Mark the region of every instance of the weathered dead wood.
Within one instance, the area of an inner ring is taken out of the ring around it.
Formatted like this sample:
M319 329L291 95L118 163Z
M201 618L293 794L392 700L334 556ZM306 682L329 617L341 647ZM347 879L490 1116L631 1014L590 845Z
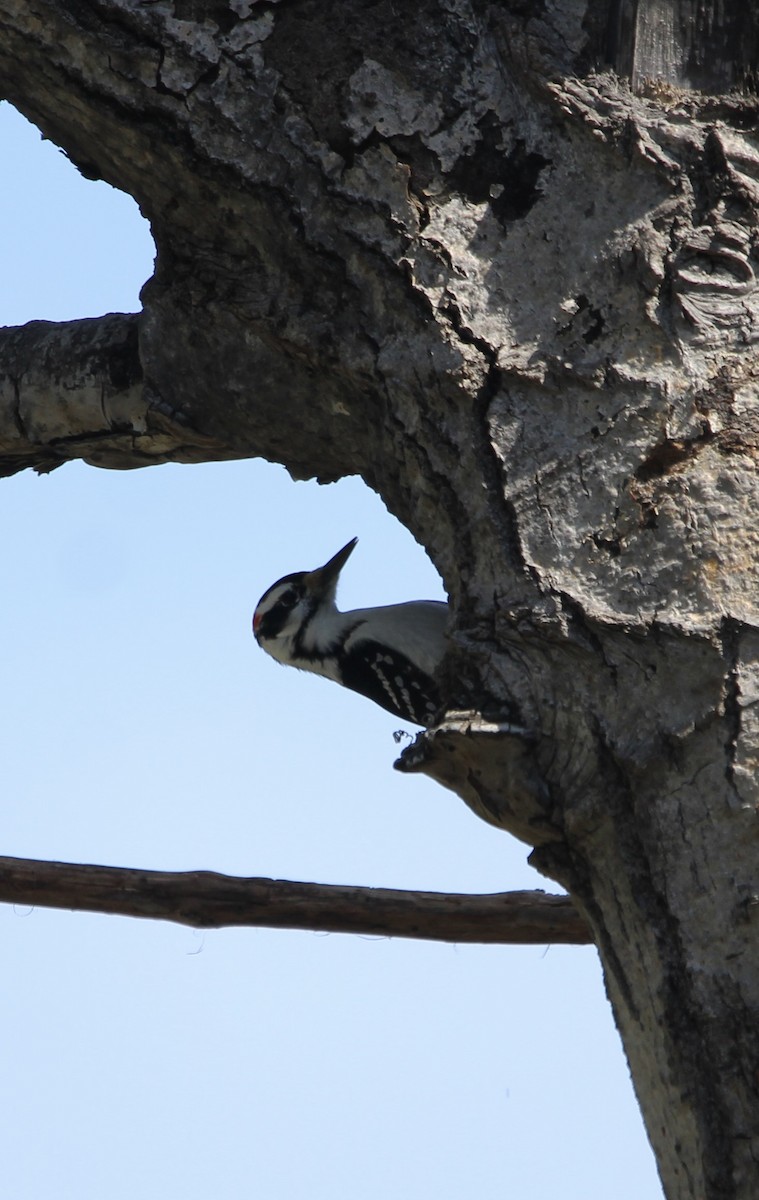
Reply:
M0 902L173 921L200 929L239 926L299 929L465 943L502 944L586 944L593 941L587 926L568 897L529 890L485 895L452 894L235 877L208 871L166 872L1 857L0 862Z
M192 429L187 420L164 405L144 385L139 348L139 316L135 314L109 314L97 318L60 322L34 321L20 327L0 328L0 476L8 476L30 467L43 474L75 458L92 464L125 469L166 462L192 462L234 457L233 452Z

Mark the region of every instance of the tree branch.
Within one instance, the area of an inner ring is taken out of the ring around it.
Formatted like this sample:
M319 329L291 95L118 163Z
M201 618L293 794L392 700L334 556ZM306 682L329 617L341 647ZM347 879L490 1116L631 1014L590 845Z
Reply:
M57 323L36 321L20 327L0 329L0 476L9 476L30 466L45 473L72 459L82 459L94 465L116 468L135 467L170 461L187 462L229 457L218 443L192 429L187 420L151 398L150 388L145 388L138 344L139 318L136 314L110 314L97 318Z
M591 933L568 897L528 891L479 895L451 894L234 877L208 871L169 872L62 863L4 857L0 858L0 902L168 920L198 928L233 926L258 926L413 938L462 943L517 944L591 944Z

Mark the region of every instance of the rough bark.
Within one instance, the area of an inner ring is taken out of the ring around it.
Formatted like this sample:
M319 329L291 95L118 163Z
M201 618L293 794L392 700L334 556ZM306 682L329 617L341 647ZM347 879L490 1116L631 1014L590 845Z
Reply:
M108 467L178 456L262 455L283 462L295 477L360 473L428 549L449 590L454 615L447 675L447 713L400 761L455 788L480 815L536 845L535 862L567 887L592 928L668 1200L754 1200L759 1155L759 962L756 883L759 661L757 500L757 211L759 164L753 79L757 27L752 5L584 0L540 5L430 0L399 10L390 0L222 4L0 0L1 89L85 170L133 193L152 223L158 255L138 321L141 374L98 414L93 398L107 361L73 338L68 362L49 372L51 397L61 383L79 414L69 442L60 419L19 419L18 375L1 435L5 470L78 454ZM47 329L46 344L64 350L68 330ZM45 387L30 375L30 406Z
M528 891L486 895L448 894L228 876L208 871L169 872L4 858L0 858L0 902L168 920L202 929L244 926L297 929L478 944L586 944L592 941L588 926L567 897Z
M138 347L138 316L113 313L99 318L61 323L33 322L23 327L0 329L0 477L31 467L45 473L76 457L94 465L130 468L170 461L206 461L216 456L229 457L210 439L189 428L187 422L151 397L144 386Z

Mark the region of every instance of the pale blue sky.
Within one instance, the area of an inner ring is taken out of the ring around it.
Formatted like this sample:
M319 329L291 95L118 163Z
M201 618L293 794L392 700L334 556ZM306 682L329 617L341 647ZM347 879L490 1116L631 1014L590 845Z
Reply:
M0 1149L5 1194L15 1200L198 1200L260 1197L275 1200L529 1200L660 1200L660 1189L592 948L486 948L266 930L197 932L153 922L0 906L0 1052L4 1097ZM339 599L345 607L443 595L426 555L358 479L327 487L291 482L281 467L252 462L112 473L72 464L41 479L29 473L1 482L0 528L5 569L0 630L4 787L2 854L169 869L199 868L296 879L444 890L488 891L550 886L526 865L526 847L479 821L451 792L393 771L395 718L324 680L285 670L260 653L250 635L250 613L261 592L284 572L317 566L356 534L361 542L346 568ZM1 325L138 309L138 291L152 269L152 241L133 201L104 184L85 181L60 152L3 103L0 107L4 178L0 194Z

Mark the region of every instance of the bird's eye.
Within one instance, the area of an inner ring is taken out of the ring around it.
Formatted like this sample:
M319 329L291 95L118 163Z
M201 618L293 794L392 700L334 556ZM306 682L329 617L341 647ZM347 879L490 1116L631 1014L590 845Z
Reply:
M301 601L302 597L300 590L294 586L288 586L279 594L274 593L276 598L263 599L254 615L253 628L256 637L271 639L277 637L285 627L293 612ZM261 608L262 604L267 607Z

